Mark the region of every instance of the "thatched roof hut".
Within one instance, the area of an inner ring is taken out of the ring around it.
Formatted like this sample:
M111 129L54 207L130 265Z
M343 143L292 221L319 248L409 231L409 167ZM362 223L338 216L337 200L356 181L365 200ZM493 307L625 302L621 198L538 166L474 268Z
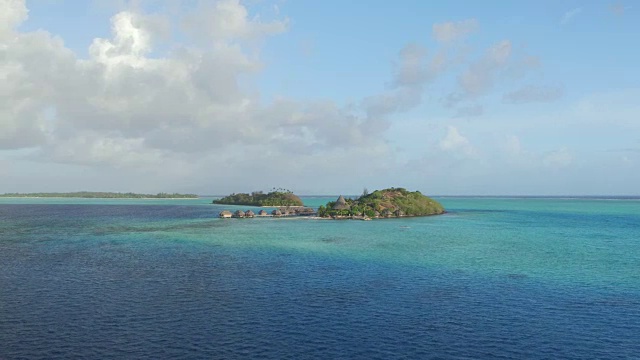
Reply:
M275 216L282 216L282 212L278 209L276 209L272 211L272 215Z
M237 218L241 218L245 217L245 213L241 210L237 210L233 215L233 217Z
M266 216L268 215L267 211L263 209L264 210L260 210L258 214L260 216Z
M244 213L245 217L252 218L256 215L255 214L252 210L248 210L245 214Z
M219 217L222 218L230 218L232 217L232 213L231 212L227 210L224 210L220 212Z
M332 209L335 210L349 210L350 208L350 207L346 202L345 198L341 195L340 195Z
M316 212L313 208L307 207L303 207L305 208L296 208L294 211L295 215L302 216L308 216L315 215L316 213Z

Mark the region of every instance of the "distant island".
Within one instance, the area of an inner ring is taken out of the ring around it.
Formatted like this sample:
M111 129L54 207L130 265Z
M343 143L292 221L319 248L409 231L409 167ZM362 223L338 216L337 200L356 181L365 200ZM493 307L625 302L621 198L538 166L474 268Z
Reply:
M370 193L365 189L361 196L356 199L347 199L341 194L337 200L320 207L315 211L311 208L304 208L301 199L288 190L280 189L267 193L259 192L232 194L221 199L213 200L214 204L272 207L277 207L269 214L263 210L259 211L258 217L284 217L299 216L314 217L326 219L346 219L369 220L377 218L388 218L411 217L437 215L445 213L443 206L438 202L422 194L418 191L410 192L403 188L388 188ZM235 212L224 210L219 213L219 218L252 218L256 216L251 209L245 212L240 210Z
M423 216L436 215L445 213L443 206L436 201L426 196L422 195L419 191L411 192L403 188L388 188L370 193L365 189L364 193L358 199L345 199L342 195L336 200L318 208L318 216L324 218L344 219L349 218L355 218L365 220L373 218L381 218Z
M268 207L280 207L303 206L303 203L301 199L290 191L285 189L277 189L265 194L261 191L255 191L250 194L244 193L232 194L217 200L213 200L212 204L238 205Z
M159 199L193 199L198 198L198 195L192 194L165 193L151 194L121 193L109 192L68 192L64 193L10 193L0 194L0 197L25 198L84 198L117 199L138 199L142 198Z

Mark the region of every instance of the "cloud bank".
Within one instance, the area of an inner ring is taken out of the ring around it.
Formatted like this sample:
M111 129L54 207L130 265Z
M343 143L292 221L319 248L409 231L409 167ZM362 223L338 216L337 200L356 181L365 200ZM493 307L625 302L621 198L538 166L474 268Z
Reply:
M354 190L394 185L433 188L442 193L460 184L432 176L433 170L450 178L494 181L493 173L506 163L524 169L563 171L577 163L580 155L562 141L528 151L509 126L513 122L491 118L491 101L510 109L526 103L546 103L561 100L565 94L564 86L532 82L528 76L542 67L540 59L523 51L513 39L490 39L489 45L470 52L467 42L480 26L476 19L435 23L430 38L399 46L381 90L361 95L346 105L339 99L298 100L285 94L266 100L254 81L267 70L261 52L270 40L292 30L292 22L278 10L274 18L264 19L238 0L202 1L191 7L182 6L170 16L129 7L110 16L110 35L91 40L84 56L66 46L63 38L44 30L20 31L29 14L24 0L0 0L0 138L0 187L10 191L69 191L78 190L227 192L286 187L304 192L329 193L344 189L346 176ZM593 115L599 103L586 102L577 107L580 117L599 125ZM610 113L610 120L636 130L628 112ZM489 132L511 137L496 147ZM622 165L634 164L633 152Z

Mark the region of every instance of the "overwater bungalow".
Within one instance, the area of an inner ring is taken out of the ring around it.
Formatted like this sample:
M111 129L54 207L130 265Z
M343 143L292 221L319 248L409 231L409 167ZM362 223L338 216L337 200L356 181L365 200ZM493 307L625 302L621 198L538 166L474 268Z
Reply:
M231 212L227 210L224 210L220 212L219 217L222 218L230 218L232 217L232 213Z
M272 211L272 215L274 216L278 216L278 217L283 215L281 211L278 209L276 209Z
M304 208L300 208L295 210L295 214L299 216L311 216L316 215L316 211L312 208L306 207Z
M244 213L244 216L248 218L251 218L255 217L255 213L251 210L249 210Z
M260 210L258 214L258 216L266 216L268 215L267 211L263 209L264 210Z
M234 218L243 218L245 217L245 213L241 210L237 210L233 215Z

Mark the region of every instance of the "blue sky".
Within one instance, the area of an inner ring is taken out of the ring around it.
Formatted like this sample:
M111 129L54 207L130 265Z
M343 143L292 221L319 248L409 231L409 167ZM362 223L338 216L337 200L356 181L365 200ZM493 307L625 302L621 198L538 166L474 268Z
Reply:
M401 186L431 194L527 195L598 194L640 194L640 92L639 7L632 2L587 1L489 2L461 1L434 3L419 1L382 2L225 0L213 1L140 1L0 0L2 8L0 35L0 77L4 77L0 107L0 192L97 190L102 191L183 191L212 194L286 187L305 194L359 193L362 189Z

